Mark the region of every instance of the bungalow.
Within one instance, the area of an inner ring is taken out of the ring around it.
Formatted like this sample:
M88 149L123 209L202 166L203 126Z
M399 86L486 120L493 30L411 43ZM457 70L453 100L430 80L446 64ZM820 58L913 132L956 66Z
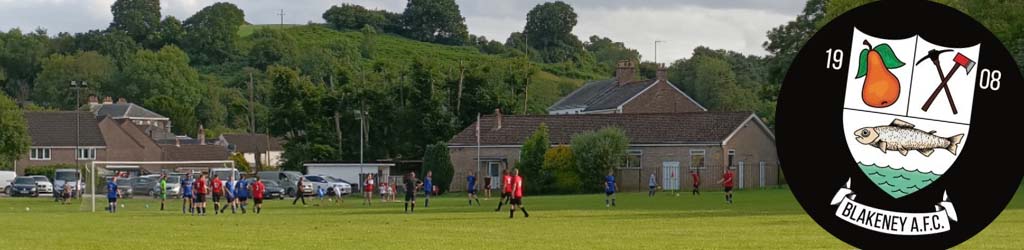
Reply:
M778 160L773 132L752 112L699 112L661 113L580 114L574 115L527 115L505 116L499 114L483 116L478 122L480 127L480 137L478 146L474 124L454 136L448 143L450 155L456 172L451 189L458 191L465 189L465 176L471 171L477 172L480 177L490 176L496 180L502 170L512 168L519 161L521 148L526 139L543 123L549 128L549 135L552 146L569 145L572 136L578 133L597 130L607 127L617 127L623 129L630 142L627 158L615 170L621 189L628 191L645 191L650 174L655 174L659 186L669 190L689 189L693 182L689 176L690 170L699 173L703 188L711 188L726 168L736 172L738 188L763 187L777 185L779 176ZM588 180L598 182L602 180Z

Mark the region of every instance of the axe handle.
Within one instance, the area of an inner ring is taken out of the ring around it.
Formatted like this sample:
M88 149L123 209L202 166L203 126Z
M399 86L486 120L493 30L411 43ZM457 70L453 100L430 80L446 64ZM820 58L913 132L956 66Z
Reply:
M952 110L954 114L957 114L958 112L952 99L951 94L949 91L947 83L953 74L960 66L959 64L955 64L951 69L941 81L940 86L937 87L930 96L922 108L922 110L927 112L930 107L938 95L941 91L945 90ZM936 59L936 65L938 63Z

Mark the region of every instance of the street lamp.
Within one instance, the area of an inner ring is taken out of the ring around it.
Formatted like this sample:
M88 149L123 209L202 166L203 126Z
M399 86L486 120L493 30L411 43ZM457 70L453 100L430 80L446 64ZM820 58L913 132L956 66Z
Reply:
M70 83L70 88L75 90L76 96L76 104L74 109L74 113L76 120L76 137L75 156L76 168L81 168L79 160L82 153L80 147L80 116L78 110L80 107L80 93L81 89L88 87L87 81L78 82L73 79ZM80 187L81 183L81 178L77 178L80 180L76 183L76 187ZM57 195L54 195L56 201L58 199ZM78 192L82 192L79 189Z

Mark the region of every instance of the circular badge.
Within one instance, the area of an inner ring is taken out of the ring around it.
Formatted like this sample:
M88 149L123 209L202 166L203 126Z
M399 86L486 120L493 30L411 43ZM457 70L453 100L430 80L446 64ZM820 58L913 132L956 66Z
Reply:
M1021 181L1022 167L1013 165L1011 157L1020 153L1015 143L1023 141L1015 118L1024 112L1015 109L1024 106L1020 89L1022 78L1018 67L1007 50L993 34L972 18L950 7L926 1L881 1L861 6L834 19L813 36L791 64L778 99L776 136L781 165L790 188L801 205L818 224L836 237L858 248L948 248L965 241L982 230L996 218L1012 198Z

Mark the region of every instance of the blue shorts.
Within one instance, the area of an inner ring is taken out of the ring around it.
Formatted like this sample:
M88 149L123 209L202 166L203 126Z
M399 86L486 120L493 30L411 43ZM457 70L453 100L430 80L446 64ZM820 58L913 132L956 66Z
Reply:
M606 195L609 196L615 194L615 191L606 191Z
M236 197L240 200L238 201L245 202L248 200L248 197L244 196L238 196L240 197Z
M235 199L234 195L227 195L226 198L227 201L230 202L234 200Z
M112 198L108 197L108 201L109 203L113 203L117 202L117 198Z
M475 189L469 189L467 192L470 194L476 194L477 192L477 190Z
M187 199L191 199L193 198L193 194L191 193L183 193L182 196L182 198Z

